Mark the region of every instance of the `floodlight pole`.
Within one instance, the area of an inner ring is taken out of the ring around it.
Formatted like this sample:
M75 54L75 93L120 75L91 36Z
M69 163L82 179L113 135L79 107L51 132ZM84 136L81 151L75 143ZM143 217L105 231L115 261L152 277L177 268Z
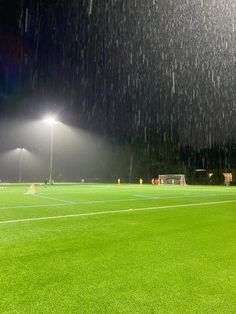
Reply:
M49 179L49 183L52 184L53 168L53 151L54 135L54 123L51 123L50 126L51 130L50 139L50 170Z
M53 182L53 153L54 135L54 124L56 124L59 122L57 121L56 121L54 117L49 117L43 120L45 121L43 122L47 123L50 127L50 158L49 175L49 183L52 184Z
M22 181L22 172L23 158L23 154L24 148L19 148L19 183L23 182Z

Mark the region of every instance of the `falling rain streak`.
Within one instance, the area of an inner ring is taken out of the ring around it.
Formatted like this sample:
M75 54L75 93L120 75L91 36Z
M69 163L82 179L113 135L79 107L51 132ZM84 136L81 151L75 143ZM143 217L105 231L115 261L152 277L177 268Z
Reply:
M89 5L89 14L90 16L92 12L93 0L90 0Z

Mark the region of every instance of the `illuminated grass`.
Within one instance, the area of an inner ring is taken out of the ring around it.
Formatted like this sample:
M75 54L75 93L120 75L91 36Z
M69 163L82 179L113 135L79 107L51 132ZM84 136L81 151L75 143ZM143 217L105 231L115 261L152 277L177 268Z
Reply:
M4 221L63 215L75 215L83 213L114 211L152 207L166 207L140 211L130 211L118 213L38 221L17 222L12 224L0 224L0 292L0 313L228 313L236 313L236 203L224 201L236 200L236 189L221 187L161 187L130 185L62 185L45 188L38 187L38 196L24 196L25 186L0 188L0 221ZM220 202L217 204L190 206L191 204ZM188 207L174 207L182 204Z

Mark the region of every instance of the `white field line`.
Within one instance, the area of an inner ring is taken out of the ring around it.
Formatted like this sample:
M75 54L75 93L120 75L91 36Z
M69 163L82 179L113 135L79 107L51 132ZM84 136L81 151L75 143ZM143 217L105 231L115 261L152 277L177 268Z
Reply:
M206 194L202 195L202 194L191 195L171 196L162 196L147 194L136 194L132 195L139 198L120 199L104 200L87 201L83 201L75 202L56 198L48 197L44 195L40 194L39 194L34 195L34 196L51 200L60 201L64 203L73 204L85 204L102 203L117 202L122 201L120 202L129 201L140 201L141 199L148 200L157 200L170 199L189 198L202 198L210 196L235 196L235 194Z
M51 200L58 201L69 204L75 204L75 202L73 202L66 200L55 198L50 197L39 194L36 194L32 196L37 197L48 199Z
M49 207L60 206L79 205L85 205L103 203L124 202L129 201L139 201L143 199L139 198L133 198L131 199L120 199L104 200L86 201L75 202L65 201L58 199L57 200L62 202L63 203L50 204L30 205L26 205L10 206L0 207L0 210L13 209L35 208L40 207L44 207L51 206ZM149 198L150 200L155 199L160 199L158 198ZM37 196L40 197L39 193ZM144 199L147 200L149 199Z
M195 194L189 195L189 193L187 193L185 194L173 196L157 196L154 198L162 200L165 199L171 199L188 198L202 198L210 196L214 197L217 196L217 197L224 196L236 196L236 194L235 193L231 194L219 194L221 193L215 194ZM136 196L142 198L147 198L154 194L135 194L132 196Z
M125 199L118 199L104 200L84 201L75 202L67 201L60 199L51 198L49 197L48 199L60 201L63 203L45 204L26 205L10 206L0 207L0 210L15 209L22 209L44 207L55 207L59 206L80 205L86 205L104 203L114 203L118 202L135 201L142 201L155 200L176 199L183 198L183 196L179 196L161 197L158 196L154 197L144 197ZM227 195L214 194L210 194L208 195L201 195L189 196L185 196L185 198L191 198L200 197L204 198L204 196L215 196L219 197L221 196L225 196ZM37 198L38 197L46 198L43 196L41 196L41 194L37 194ZM232 194L233 197L236 194Z
M120 202L133 201L138 201L143 200L139 198L135 198L119 199L103 200L85 201L74 202L68 201L47 197L41 196L40 194L34 195L38 197L47 198L52 200L61 201L67 203L68 205L72 204L72 205L89 204L106 203ZM145 200L155 200L160 198L158 197L151 197L147 198L146 196Z
M177 205L161 206L149 207L129 209L119 210L115 210L96 212L74 214L55 216L29 218L12 220L0 221L0 224L8 224L24 222L36 221L45 220L49 220L62 219L73 218L84 217L102 215L119 213L123 213L139 211L145 211L157 209L165 209L174 208L189 207L196 206L213 205L229 203L235 203L236 201L236 200L230 200L226 201L210 202L201 203L187 204Z
M143 194L135 194L132 196L143 198L149 198L153 196L153 194L151 195L152 194L149 195L145 194L147 195ZM160 199L160 197L156 196L155 197L156 199Z
M54 204L56 203L52 204L47 204L31 205L24 205L12 206L0 207L0 210L15 209L19 209L36 208L47 207L64 206L68 206L71 204L63 203Z

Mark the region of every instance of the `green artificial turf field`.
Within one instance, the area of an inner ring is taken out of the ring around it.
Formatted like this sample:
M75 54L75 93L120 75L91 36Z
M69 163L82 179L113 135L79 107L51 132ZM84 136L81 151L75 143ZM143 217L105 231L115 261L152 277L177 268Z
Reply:
M24 195L27 186L0 186L0 313L129 313L201 313L236 313L236 187L195 187L136 185L88 185L58 185L46 187L37 186L37 195Z

